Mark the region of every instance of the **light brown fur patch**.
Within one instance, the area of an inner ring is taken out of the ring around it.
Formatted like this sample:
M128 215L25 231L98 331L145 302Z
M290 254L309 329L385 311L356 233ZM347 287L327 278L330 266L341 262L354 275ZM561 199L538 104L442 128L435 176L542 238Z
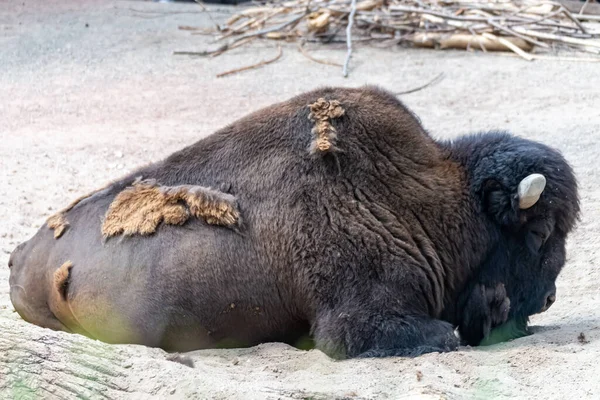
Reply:
M60 238L69 226L69 222L66 218L66 213L72 209L78 204L82 201L105 189L109 187L113 183L111 183L101 188L91 192L78 198L72 202L65 208L54 214L48 218L46 222L48 226L48 228L54 230L54 238L56 239Z
M48 218L46 222L49 228L54 230L54 238L56 239L60 238L66 229L69 225L69 224L65 217L65 215L62 211L55 214Z
M67 296L69 275L73 265L71 261L67 261L60 267L55 271L53 277L55 290L57 291L61 299L65 301L67 300Z
M312 142L310 148L311 155L317 152L325 153L335 150L335 141L337 137L336 130L330 122L331 119L338 118L344 115L345 111L342 107L340 102L336 100L328 101L320 97L316 102L309 105L310 109L309 119L315 123L315 127L311 131L316 137Z
M118 194L109 207L102 228L102 233L105 238L122 234L128 236L136 234L147 235L154 233L161 222L173 225L183 225L191 216L205 220L209 224L227 226L232 226L239 223L240 217L234 197L224 193L204 187L191 185L170 186L160 186L153 179L144 181L138 181Z

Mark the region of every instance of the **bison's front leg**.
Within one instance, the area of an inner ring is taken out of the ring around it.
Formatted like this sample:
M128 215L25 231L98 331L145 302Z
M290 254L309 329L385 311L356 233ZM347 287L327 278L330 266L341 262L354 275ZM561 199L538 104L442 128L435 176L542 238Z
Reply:
M459 343L451 324L425 316L407 315L397 311L389 310L370 310L362 306L341 309L325 312L319 318L314 333L317 348L335 358L374 357L402 356L413 357L432 352L446 352L456 350Z
M461 338L468 344L474 346L479 345L482 340L488 336L493 328L502 324L507 321L510 308L510 301L506 294L504 284L500 283L493 286L487 286L481 283L477 283L473 285L471 290L463 295L461 311L461 316L459 320L459 330Z

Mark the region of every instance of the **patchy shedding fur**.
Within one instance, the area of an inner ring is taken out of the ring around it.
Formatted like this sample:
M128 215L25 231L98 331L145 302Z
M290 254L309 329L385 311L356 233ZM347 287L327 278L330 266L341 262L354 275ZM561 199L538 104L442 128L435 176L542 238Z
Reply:
M69 282L69 278L70 272L73 266L72 261L67 261L60 267L54 272L54 287L58 293L61 299L65 301L67 300L67 295Z
M69 224L66 219L65 215L62 211L53 215L46 220L47 224L50 229L54 230L54 238L56 239L60 238L65 231Z
M234 196L204 187L191 185L170 186L159 186L155 180L137 180L134 184L118 194L108 209L102 228L102 233L105 238L122 234L129 236L136 234L147 235L154 233L161 222L172 225L183 225L191 216L202 219L208 224L232 227L240 222L240 217Z
M338 118L344 115L345 111L342 107L340 102L336 100L327 101L323 98L319 98L316 102L309 105L311 112L308 118L316 124L312 131L316 138L311 142L310 150L311 154L319 153L327 153L336 150L335 141L337 137L336 130L330 122L331 119Z
M65 208L56 213L48 218L46 222L48 226L48 228L54 230L54 238L59 239L63 234L69 226L69 222L66 218L66 213L71 210L82 201L107 188L113 184L111 183L99 189L93 191L89 193L78 198L72 202Z

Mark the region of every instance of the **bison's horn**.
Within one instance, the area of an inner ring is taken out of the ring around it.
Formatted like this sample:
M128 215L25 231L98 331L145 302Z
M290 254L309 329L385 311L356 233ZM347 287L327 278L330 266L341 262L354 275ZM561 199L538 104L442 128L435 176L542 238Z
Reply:
M546 184L546 180L544 176L540 174L531 174L523 179L518 186L519 208L522 209L527 209L531 207L536 204L545 188Z

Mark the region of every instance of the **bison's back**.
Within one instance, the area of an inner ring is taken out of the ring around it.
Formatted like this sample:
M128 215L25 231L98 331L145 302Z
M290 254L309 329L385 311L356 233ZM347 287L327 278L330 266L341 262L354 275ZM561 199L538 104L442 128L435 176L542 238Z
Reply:
M164 184L195 183L216 187L224 183L229 185L241 195L253 193L266 196L268 190L281 190L310 174L331 174L328 161L336 159L346 164L347 168L337 172L343 175L355 175L363 169L372 173L375 164L392 151L402 164L395 167L413 171L419 166L422 171L440 162L441 153L439 148L422 127L416 117L392 94L374 87L364 87L355 89L337 88L324 88L305 93L288 100L257 111L233 123L190 146L173 154L157 166L152 174ZM330 102L337 102L343 111L342 115L334 114L326 122L334 128L337 137L329 150L321 153L311 151L312 144L318 138L319 116L310 108L321 99ZM315 162L324 158L326 162Z

